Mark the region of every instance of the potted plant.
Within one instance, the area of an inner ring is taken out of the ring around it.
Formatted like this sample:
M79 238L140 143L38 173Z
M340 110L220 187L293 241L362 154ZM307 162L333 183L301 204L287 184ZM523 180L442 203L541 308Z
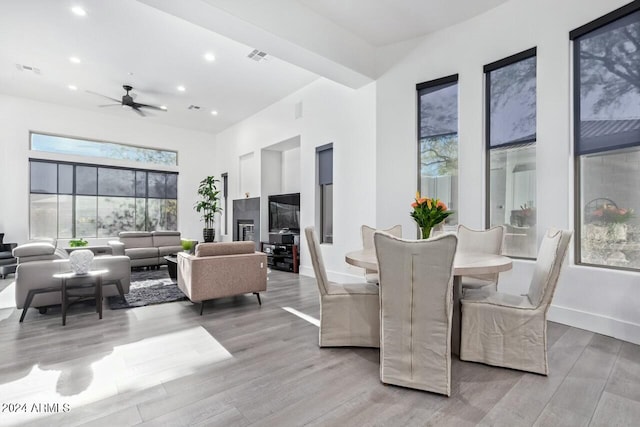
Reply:
M87 241L82 238L78 239L73 239L69 240L69 246L73 248L74 247L84 247L88 245L88 241Z
M205 226L203 230L203 238L204 242L213 242L215 238L215 231L214 227L215 215L223 210L219 205L220 198L216 183L221 182L213 176L208 176L200 182L197 192L201 199L194 205L194 209L199 213L200 213Z

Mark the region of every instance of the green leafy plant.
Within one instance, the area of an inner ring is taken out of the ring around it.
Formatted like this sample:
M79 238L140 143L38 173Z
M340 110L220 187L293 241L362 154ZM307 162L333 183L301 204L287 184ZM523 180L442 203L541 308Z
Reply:
M197 192L201 199L194 205L194 209L200 214L206 228L212 229L214 226L215 214L223 211L219 204L220 198L219 192L216 186L216 183L221 182L213 176L208 176L200 182Z
M194 246L194 242L191 240L185 240L184 238L181 242L181 245L184 251L189 252L191 252Z
M71 247L83 247L88 245L88 241L85 240L81 238L79 239L73 239L69 241L70 248Z
M414 210L410 214L412 218L416 221L417 225L421 228L422 238L425 239L429 238L432 228L436 225L442 222L449 216L455 212L448 210L448 209L445 203L436 198L421 197L419 192L417 192L415 200L411 205Z

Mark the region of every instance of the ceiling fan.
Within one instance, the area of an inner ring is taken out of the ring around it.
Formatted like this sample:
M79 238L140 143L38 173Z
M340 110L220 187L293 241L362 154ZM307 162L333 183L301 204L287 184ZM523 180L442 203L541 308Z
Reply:
M139 103L134 101L135 95L128 93L134 88L129 85L123 85L123 88L126 92L126 94L122 96L121 100L97 93L96 92L88 91L87 92L116 102L116 104L99 105L99 107L109 107L116 106L129 107L138 114L144 117L146 114L140 109L142 108L155 110L162 111L167 111L167 109L162 107L147 104Z

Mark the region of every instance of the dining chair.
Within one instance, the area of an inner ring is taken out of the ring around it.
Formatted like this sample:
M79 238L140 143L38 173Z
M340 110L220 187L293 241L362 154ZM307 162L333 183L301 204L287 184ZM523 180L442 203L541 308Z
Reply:
M451 392L451 341L453 302L453 266L457 243L457 237L451 233L426 240L404 240L377 231L374 238L379 267L380 283L380 378L383 383L396 385L438 393L449 396Z
M548 375L549 371L547 359L547 313L553 297L572 233L571 231L551 229L546 232L539 250L534 271L527 294L519 296L481 289L471 289L466 291L461 301L462 305L461 348L460 359Z
M379 230L366 225L361 225L361 235L362 239L363 249L373 251L374 249L374 233ZM365 269L365 280L369 283L378 283L378 274L376 270ZM396 237L402 237L402 225L396 225L392 227L384 230L380 230Z
M359 283L338 284L328 280L323 260L320 246L313 227L306 227L305 232L320 297L320 313L319 346L324 347L350 346L367 347L380 347L379 293L378 285L363 282Z
M500 255L502 251L504 232L504 226L496 226L486 230L475 230L462 225L458 225L457 233L458 239L458 251L469 253L480 253L485 254ZM494 273L490 274L483 274L461 277L462 290L471 289L486 288L489 290L497 291L497 285L499 277L499 273Z

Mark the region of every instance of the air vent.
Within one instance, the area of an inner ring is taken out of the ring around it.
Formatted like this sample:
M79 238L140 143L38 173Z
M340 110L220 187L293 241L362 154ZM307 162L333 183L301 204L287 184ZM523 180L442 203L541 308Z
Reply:
M188 107L189 110L198 110L202 107L195 105L193 105L193 104Z
M41 71L39 68L22 64L16 64L16 68L20 71L26 71L34 73L38 75L41 75Z
M248 56L248 58L252 59L257 62L268 59L267 57L267 53L263 51L259 51L258 49L254 49Z

